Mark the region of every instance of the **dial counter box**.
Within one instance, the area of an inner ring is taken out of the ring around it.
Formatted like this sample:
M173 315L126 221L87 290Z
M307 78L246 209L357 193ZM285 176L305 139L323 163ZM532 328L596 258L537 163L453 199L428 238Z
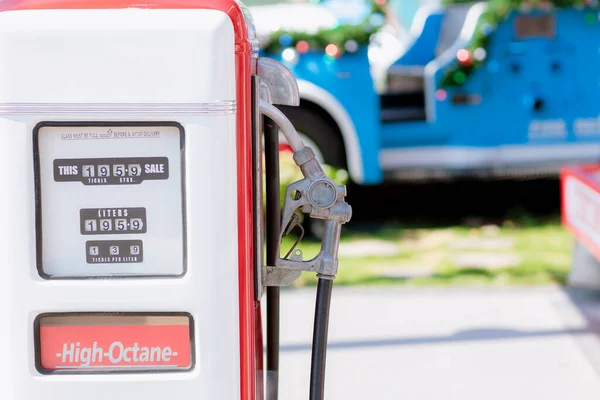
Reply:
M154 276L179 276L185 272L184 159L184 131L180 124L172 123L93 123L39 123L34 130L34 143L37 213L36 217L38 269L43 277L52 278Z

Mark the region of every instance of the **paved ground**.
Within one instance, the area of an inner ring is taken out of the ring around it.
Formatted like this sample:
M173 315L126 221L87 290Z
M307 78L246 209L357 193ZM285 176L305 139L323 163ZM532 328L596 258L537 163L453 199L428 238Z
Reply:
M562 399L577 400L598 399L600 389L600 293L565 291L555 288L485 289L432 289L380 288L358 289L337 288L334 293L329 346L326 400L380 399L483 400L508 399L547 400ZM280 400L307 400L314 294L314 290L285 290L282 297L282 339Z

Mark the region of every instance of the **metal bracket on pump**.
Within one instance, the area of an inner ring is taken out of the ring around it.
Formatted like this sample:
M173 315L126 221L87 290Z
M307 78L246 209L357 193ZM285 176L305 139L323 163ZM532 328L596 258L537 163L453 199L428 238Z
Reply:
M288 186L284 202L279 240L278 255L283 237L291 231L298 222L297 211L301 211L313 218L323 219L326 223L320 251L312 260L304 260L301 249L295 249L285 258L278 257L275 265L266 267L264 286L288 286L299 277L302 271L316 272L321 279L334 279L338 268L338 250L341 232L341 226L350 220L352 213L350 205L345 202L346 186L337 185L325 174L312 149L304 145L299 135L290 121L274 104L299 106L299 95L296 80L290 71L283 65L271 59L260 58L258 62L258 73L261 78L261 98L259 106L260 113L270 118L280 129L294 153L293 157L305 178Z

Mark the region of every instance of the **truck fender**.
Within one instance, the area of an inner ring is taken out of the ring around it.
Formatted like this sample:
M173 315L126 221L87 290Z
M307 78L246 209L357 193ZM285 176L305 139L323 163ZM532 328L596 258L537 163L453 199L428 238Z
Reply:
M337 125L342 135L346 155L349 174L353 181L360 184L364 181L362 156L357 132L350 116L346 110L336 99L331 93L313 83L303 80L298 80L298 86L300 94L300 98L311 102L319 106L330 115Z

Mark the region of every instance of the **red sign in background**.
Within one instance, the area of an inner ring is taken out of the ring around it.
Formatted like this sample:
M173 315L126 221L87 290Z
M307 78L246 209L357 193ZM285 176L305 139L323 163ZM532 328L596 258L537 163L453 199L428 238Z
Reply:
M96 317L84 316L79 322L76 316L42 318L39 325L39 354L41 368L46 371L141 370L157 370L190 369L192 365L192 349L190 333L191 320L187 317L110 317L100 316Z
M587 248L600 259L600 164L591 164L565 167L562 171L561 177L562 211L562 216L563 224L567 227L577 240L586 245Z

